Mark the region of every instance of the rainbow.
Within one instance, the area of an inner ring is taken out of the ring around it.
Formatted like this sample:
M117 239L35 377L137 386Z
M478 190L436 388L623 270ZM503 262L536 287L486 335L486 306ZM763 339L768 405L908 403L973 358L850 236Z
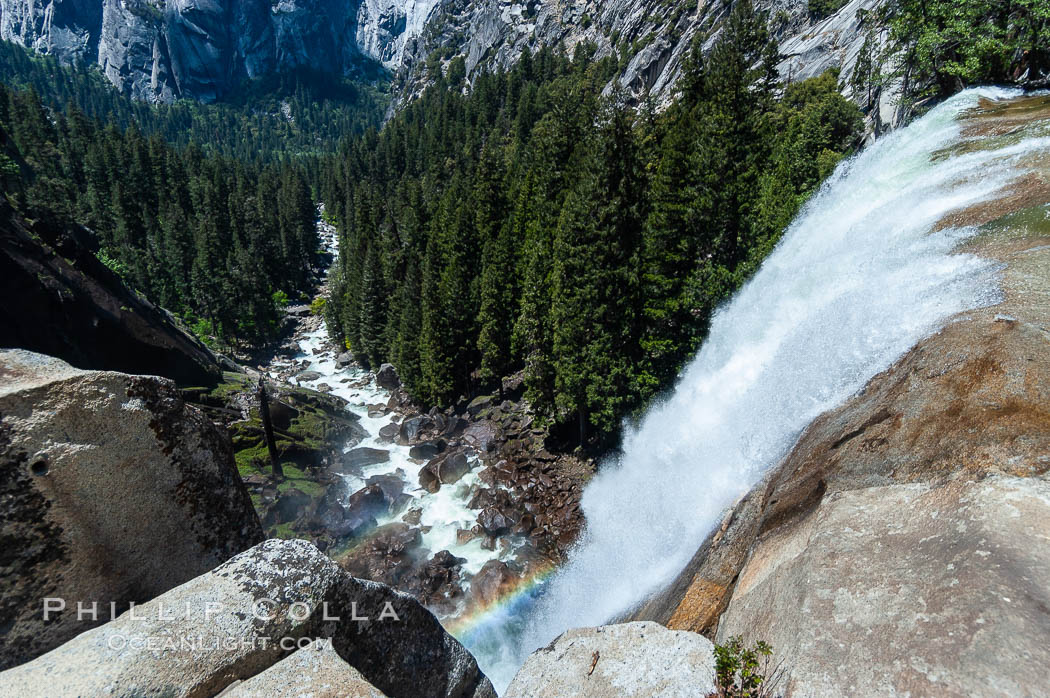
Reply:
M486 604L477 604L470 607L462 614L443 623L447 631L468 647L473 646L496 629L506 627L508 619L523 618L522 612L532 602L534 594L555 572L557 568L553 565L545 565L531 574L521 578L504 589L497 598Z

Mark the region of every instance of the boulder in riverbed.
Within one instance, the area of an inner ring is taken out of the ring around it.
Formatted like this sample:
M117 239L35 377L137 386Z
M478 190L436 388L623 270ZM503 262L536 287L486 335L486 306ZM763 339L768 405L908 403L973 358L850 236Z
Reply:
M376 373L376 382L378 386L387 390L394 391L401 387L401 382L394 366L388 363L381 365L379 369Z
M400 429L400 425L395 423L391 423L380 428L379 433L380 439L385 442L392 442L397 438Z
M366 480L366 484L370 486L377 486L381 489L383 496L389 505L393 505L404 491L404 481L396 475L389 474L371 476Z
M429 464L422 467L418 474L418 480L421 487L432 494L440 490L441 484L440 480Z
M364 467L389 461L390 453L388 450L365 447L361 447L352 449L344 454L342 460L343 469L352 472Z
M443 484L453 484L457 482L471 470L471 464L465 452L458 451L453 453L449 454L440 461L437 467L437 475Z
M497 536L502 535L508 532L513 523L510 519L506 517L502 511L496 507L488 507L479 513L477 519L478 523L485 531L489 536Z
M502 432L496 425L488 421L482 421L473 423L466 427L463 433L463 440L475 449L479 454L483 454L492 449L497 441L502 438Z
M443 451L447 444L442 440L437 441L430 441L419 444L412 447L409 452L409 457L421 460L429 460L433 458Z
M376 517L386 513L388 504L382 488L378 484L373 484L359 490L351 495L347 501L346 508L349 514L353 516Z
M404 444L414 443L422 430L430 428L434 422L426 415L415 415L417 416L407 418L402 421L399 431L399 440Z
M519 577L511 570L507 564L499 560L494 559L486 562L479 571L471 580L470 590L473 601L478 604L487 605L497 601L507 590L513 588Z

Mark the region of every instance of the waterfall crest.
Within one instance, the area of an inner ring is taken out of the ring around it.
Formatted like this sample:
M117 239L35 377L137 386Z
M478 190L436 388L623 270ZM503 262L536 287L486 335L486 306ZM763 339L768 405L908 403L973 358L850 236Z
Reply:
M956 148L963 136L958 116L984 99L1006 99L1020 93L996 89L975 89L956 96L910 126L880 140L839 169L805 207L757 274L714 317L709 337L672 392L626 433L622 454L604 466L585 491L582 503L588 525L567 563L526 604L503 610L465 640L497 687L504 688L527 654L570 627L598 625L628 610L675 576L726 510L788 452L804 428L821 413L838 405L956 313L998 302L997 264L955 250L975 230L938 225L949 214L992 199L1018 176L1017 158L1035 148L1050 148L1046 138L1015 141L993 148Z

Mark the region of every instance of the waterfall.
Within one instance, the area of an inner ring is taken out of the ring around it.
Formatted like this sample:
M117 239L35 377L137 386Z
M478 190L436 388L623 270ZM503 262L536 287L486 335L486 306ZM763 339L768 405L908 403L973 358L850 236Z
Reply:
M1004 89L977 89L960 94L906 128L885 137L839 168L804 208L756 275L715 315L707 342L681 375L673 392L653 407L639 424L627 427L623 449L587 486L582 500L587 526L566 565L536 590L494 610L461 635L498 688L503 689L527 655L568 628L600 624L633 607L676 576L729 507L787 453L805 427L818 415L839 405L954 314L998 302L998 264L956 250L975 229L937 228L947 214L993 198L1017 176L1020 155L1050 146L1046 138L1010 139L991 147L957 148L964 136L958 117L982 98L996 100L1020 95Z

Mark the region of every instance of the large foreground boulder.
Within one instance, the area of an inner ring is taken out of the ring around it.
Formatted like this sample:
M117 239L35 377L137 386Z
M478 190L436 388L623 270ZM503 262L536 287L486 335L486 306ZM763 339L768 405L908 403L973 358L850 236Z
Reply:
M338 655L330 642L315 641L250 679L235 685L224 693L224 698L269 698L310 696L308 698L386 698L384 694L368 682L361 674Z
M229 438L196 409L182 402L172 381L160 378L78 370L59 360L21 350L0 350L0 542L3 585L0 589L0 668L15 666L53 648L104 620L110 603L144 602L214 567L263 539L260 524L234 465ZM75 617L77 602L100 607L96 620ZM68 610L43 619L45 598L53 608L64 602Z
M561 698L647 698L651 696L691 698L706 696L715 692L715 668L712 643L698 634L685 631L671 631L653 622L634 622L623 624L570 630L560 636L548 646L533 653L515 676L503 698L534 698L538 696L557 696Z
M864 488L829 496L804 520L763 537L742 572L718 629L718 640L739 636L769 641L789 672L788 695L845 695L1032 696L1045 694L1046 674L1032 669L1050 664L1050 547L1039 542L1050 528L1050 481L994 477L979 481L959 479L941 487L922 484Z
M335 677L363 677L353 688L365 696L368 685L393 698L495 698L494 691L470 654L442 628L434 616L412 598L382 585L353 578L308 542L270 539L210 571L24 665L0 673L0 695L51 696L138 695L180 697L213 696L240 681L233 689L248 695L263 695L265 688L289 683L291 670L304 663Z

